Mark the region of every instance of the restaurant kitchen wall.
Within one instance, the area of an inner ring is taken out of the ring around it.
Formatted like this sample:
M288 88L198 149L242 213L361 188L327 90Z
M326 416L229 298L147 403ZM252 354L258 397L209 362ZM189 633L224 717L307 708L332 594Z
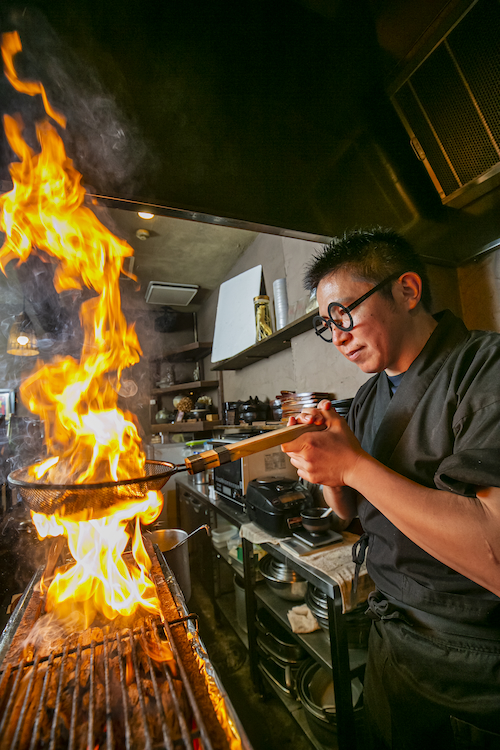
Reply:
M229 401L258 396L261 400L272 399L283 390L332 392L336 398L351 398L368 376L347 361L335 348L320 341L311 330L292 339L292 347L269 358L237 371L224 371L224 400ZM272 301L273 293L273 281L277 278L286 277L289 306L293 308L298 302L299 312L304 310L310 296L303 288L303 278L305 267L312 257L322 246L317 243L304 240L260 234L232 268L227 278L231 278L256 265L262 264L266 289ZM435 310L450 308L457 314L461 315L461 301L456 270L446 266L428 265L428 269ZM218 292L214 292L199 312L200 339L205 340L213 338ZM207 372L212 364L207 359L206 366Z

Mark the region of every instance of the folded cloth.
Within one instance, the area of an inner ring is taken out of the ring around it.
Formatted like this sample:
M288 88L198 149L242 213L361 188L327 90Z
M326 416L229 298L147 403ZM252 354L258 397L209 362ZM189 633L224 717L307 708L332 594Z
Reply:
M279 544L281 539L275 537L261 528L256 524L251 522L240 525L240 536L255 544L271 543L272 544Z
M314 553L302 558L291 550L287 550L287 554L296 559L301 559L305 567L312 567L329 576L339 586L342 602L342 613L350 612L366 600L368 595L375 587L373 582L367 573L366 562L361 565L359 575L357 589L354 593L352 584L356 567L352 559L352 546L360 537L344 530L343 535L344 541L326 549L320 549Z
M321 628L315 617L307 605L303 604L294 607L286 613L293 633L311 633Z

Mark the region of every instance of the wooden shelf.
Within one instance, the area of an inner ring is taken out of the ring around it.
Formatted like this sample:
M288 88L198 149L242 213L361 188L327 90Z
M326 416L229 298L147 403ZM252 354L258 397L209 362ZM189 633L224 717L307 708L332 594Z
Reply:
M307 331L312 329L312 320L314 316L318 314L318 307L268 337L230 358L213 364L211 368L212 371L231 370L237 370L242 369L256 362L269 357L276 353L282 351L291 347L291 339Z
M204 358L210 354L212 349L212 342L194 342L178 348L174 350L165 352L164 354L158 357L153 357L150 361L187 362L194 362Z
M168 393L173 393L185 390L216 389L219 385L218 380L211 380L207 381L196 381L176 384L159 389L159 388L152 389L151 395L162 395Z
M215 427L219 427L222 423L220 420L216 421L204 421L200 420L195 422L156 423L155 425L151 425L151 433L157 433L161 432L168 433L200 432L213 430Z

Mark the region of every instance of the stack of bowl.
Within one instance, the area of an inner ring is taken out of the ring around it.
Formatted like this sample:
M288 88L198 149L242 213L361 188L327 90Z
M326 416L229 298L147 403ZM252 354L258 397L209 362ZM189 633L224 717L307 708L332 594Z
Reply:
M282 422L287 422L289 417L296 416L305 408L316 407L318 403L324 399L332 401L333 393L313 392L298 393L287 391L281 391L282 411Z
M270 555L265 555L260 561L259 565L260 571L269 588L280 597L289 601L303 601L306 594L307 586L307 581L300 576L292 569Z

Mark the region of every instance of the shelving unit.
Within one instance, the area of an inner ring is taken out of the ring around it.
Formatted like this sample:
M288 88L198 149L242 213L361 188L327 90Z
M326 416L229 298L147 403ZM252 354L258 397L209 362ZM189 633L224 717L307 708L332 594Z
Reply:
M196 400L196 395L202 395L205 390L218 390L222 395L221 378L208 380L203 379L203 359L210 354L212 347L212 342L193 342L154 358L150 362L151 379L150 404L150 424L152 433L171 433L206 432L221 424L220 417L211 421L206 420L188 421L169 423L156 423L156 415L161 408L163 397L185 392ZM161 366L166 362L173 364L178 363L198 363L200 368L200 380L194 380L178 383L160 388L154 386L160 380Z
M332 749L351 750L363 744L357 736L351 690L351 680L356 676L362 678L367 656L366 649L349 647L346 619L342 613L340 589L331 578L294 557L287 554L275 545L265 543L261 545L265 551L283 560L315 586L321 589L327 598L330 632L320 630L306 634L292 633L286 612L295 604L281 598L262 581L257 581L253 544L243 537L243 564L233 559L226 550L212 547L212 560L226 570L226 583L231 580L230 572L234 570L244 581L247 634L238 627L234 592L220 591L211 576L211 597L215 608L230 623L241 640L248 649L252 679L255 689L263 695L265 688L270 687L282 701L314 746L320 750L321 746L313 734L301 704L287 696L261 669L258 652L256 619L257 607L264 607L293 637L318 664L332 674L337 708L337 731ZM178 498L182 503L190 500L194 505L206 510L211 523L215 523L215 519L218 514L238 527L249 520L245 514L219 497L211 486L191 487L185 477L179 477L177 485ZM204 568L205 573L210 561L205 557Z
M252 364L291 347L291 339L311 329L313 317L318 314L318 307L259 342L230 358L213 364L211 368L212 371L235 370L242 369Z

